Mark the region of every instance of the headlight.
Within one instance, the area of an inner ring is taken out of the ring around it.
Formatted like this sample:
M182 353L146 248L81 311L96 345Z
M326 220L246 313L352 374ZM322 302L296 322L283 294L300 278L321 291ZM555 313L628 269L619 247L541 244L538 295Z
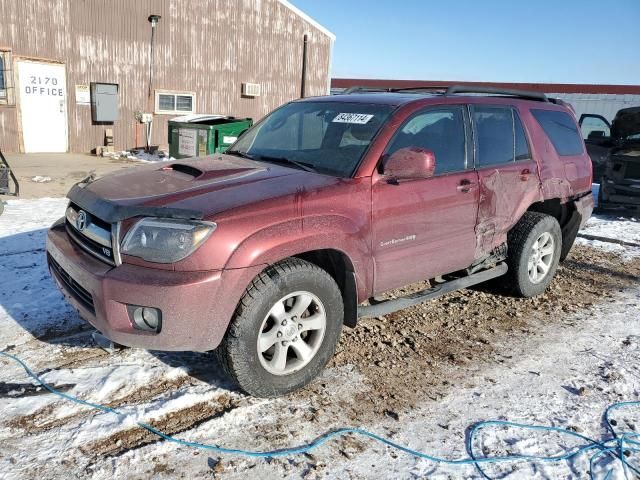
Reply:
M138 257L150 262L159 263L173 263L183 259L191 254L209 237L216 227L216 223L196 221L153 218L144 218L136 223L125 236L122 247L122 254Z

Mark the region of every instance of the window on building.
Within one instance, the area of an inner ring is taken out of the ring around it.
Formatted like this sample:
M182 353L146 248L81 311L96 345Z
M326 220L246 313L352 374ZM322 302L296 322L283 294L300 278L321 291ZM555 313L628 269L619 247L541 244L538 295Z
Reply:
M165 91L156 91L155 113L160 114L185 114L194 113L195 96L193 93Z
M391 154L402 148L409 147L417 147L430 150L434 153L436 161L436 169L435 174L441 174L465 170L467 166L466 162L465 133L463 111L461 107L429 109L415 114L400 128L391 142L386 153Z
M579 155L583 153L583 141L579 134L577 126L571 116L564 112L548 110L532 109L531 112L543 129L551 141L555 149L559 155L566 156Z
M8 81L8 69L9 63L8 56L8 52L0 51L0 103L7 103L9 95L8 92L9 88Z

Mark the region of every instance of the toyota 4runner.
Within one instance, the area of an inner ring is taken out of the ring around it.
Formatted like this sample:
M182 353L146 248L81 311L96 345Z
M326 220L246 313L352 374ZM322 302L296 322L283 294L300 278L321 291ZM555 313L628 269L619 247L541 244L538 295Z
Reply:
M516 294L527 298L544 292L594 207L591 192L592 168L573 111L562 102L537 93L454 86L440 93L408 92L358 93L304 99L281 106L241 136L224 155L154 164L83 181L71 188L66 215L50 228L47 243L47 262L55 281L80 314L112 341L124 345L159 350L215 350L222 366L244 391L257 396L276 396L298 389L316 377L334 353L343 324L354 328L358 317L383 315L492 278L503 282ZM431 287L405 297L375 302L383 292L427 279Z

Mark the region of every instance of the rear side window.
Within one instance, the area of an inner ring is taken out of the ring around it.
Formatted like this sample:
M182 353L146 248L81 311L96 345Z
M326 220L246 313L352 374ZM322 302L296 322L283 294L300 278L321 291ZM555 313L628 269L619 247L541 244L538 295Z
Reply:
M475 105L473 109L473 116L475 127L476 167L480 168L484 166L503 164L531 158L527 139L519 116L515 110L510 108L491 106L481 106Z
M564 112L546 110L532 109L531 112L545 132L559 155L566 156L578 155L583 153L583 141L571 116Z

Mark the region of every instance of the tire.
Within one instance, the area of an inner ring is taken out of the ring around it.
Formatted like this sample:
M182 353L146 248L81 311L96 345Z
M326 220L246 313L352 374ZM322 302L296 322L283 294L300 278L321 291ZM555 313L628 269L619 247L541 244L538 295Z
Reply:
M519 221L508 234L508 255L507 262L509 267L508 284L518 296L529 298L544 293L554 277L560 259L562 240L562 236L560 226L555 218L545 214L536 212L526 212Z
M334 353L341 331L344 318L342 296L337 284L329 274L318 266L297 258L291 258L269 267L255 278L247 288L238 306L223 340L215 352L226 373L248 394L259 397L276 397L299 389L310 383L322 370ZM309 305L302 311L307 301ZM322 318L324 313L324 328Z

